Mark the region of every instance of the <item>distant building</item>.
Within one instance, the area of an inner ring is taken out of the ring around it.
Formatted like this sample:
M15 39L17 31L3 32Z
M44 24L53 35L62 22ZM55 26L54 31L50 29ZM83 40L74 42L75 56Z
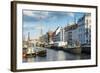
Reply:
M53 44L53 33L55 32L49 31L47 32L48 38L48 44Z
M40 37L42 41L43 44L48 44L49 40L48 39L48 33L45 34Z

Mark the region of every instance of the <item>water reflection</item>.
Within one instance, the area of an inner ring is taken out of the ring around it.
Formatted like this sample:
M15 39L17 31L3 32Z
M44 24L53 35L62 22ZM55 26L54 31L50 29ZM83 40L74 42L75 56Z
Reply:
M63 51L58 51L58 57L57 55L58 59L59 60L66 60L66 53Z
M45 57L35 56L37 57L27 58L23 58L23 62L25 63L26 62L38 62L51 61L58 61L71 60L75 60L86 59L90 59L90 55L84 54L77 54L79 55L75 54L74 54L60 50L47 49L46 47L47 52Z

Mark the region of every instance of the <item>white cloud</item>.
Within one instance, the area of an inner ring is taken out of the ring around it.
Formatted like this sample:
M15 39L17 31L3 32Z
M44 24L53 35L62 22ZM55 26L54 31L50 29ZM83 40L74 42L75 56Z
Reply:
M28 31L31 30L38 30L46 28L44 27L46 26L41 25L43 24L30 25L31 24L27 25L28 23L24 25L23 24L23 29Z
M33 11L33 15L34 14L36 18L40 19L44 19L48 17L49 16L49 12L39 11Z
M73 17L74 17L74 13L73 12L70 12L66 14L70 16Z
M27 16L36 18L37 19L44 19L48 17L49 16L49 12L39 11L23 11L23 14Z
M34 16L32 12L33 11L23 11L23 14L27 16L32 16L30 17Z

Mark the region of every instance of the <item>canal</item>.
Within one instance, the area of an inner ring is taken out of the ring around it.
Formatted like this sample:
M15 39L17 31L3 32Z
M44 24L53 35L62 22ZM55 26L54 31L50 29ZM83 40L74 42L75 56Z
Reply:
M38 56L30 58L23 58L23 63L32 62L39 62L52 61L58 61L71 60L79 60L86 59L90 59L90 55L88 54L83 53L81 54L75 54L63 51L64 50L58 50L50 49L46 48L47 54L46 52L46 56L42 57Z

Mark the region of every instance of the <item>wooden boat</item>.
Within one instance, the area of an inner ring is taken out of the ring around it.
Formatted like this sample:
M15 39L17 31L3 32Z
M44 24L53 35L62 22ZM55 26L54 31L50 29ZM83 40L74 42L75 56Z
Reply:
M41 47L37 47L36 50L36 55L39 56L43 57L46 56L46 51L47 53L46 49Z
M33 47L29 47L28 49L27 47L27 51L26 56L29 57L36 57L36 53Z
M31 47L27 48L24 48L23 51L23 57L25 58L29 58L39 56L43 57L46 56L46 51L47 53L46 49L39 47L36 48L36 47L33 48Z

